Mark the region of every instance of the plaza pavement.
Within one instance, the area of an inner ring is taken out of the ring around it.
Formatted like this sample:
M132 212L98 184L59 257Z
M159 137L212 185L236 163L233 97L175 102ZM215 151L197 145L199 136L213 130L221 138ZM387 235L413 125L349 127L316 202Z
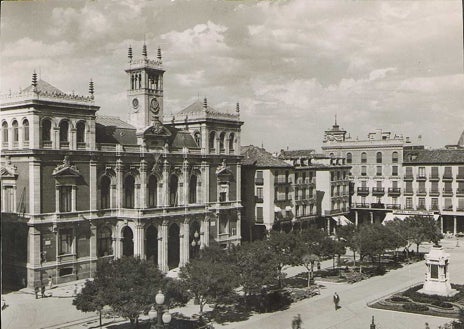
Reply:
M368 329L371 322L371 317L375 316L376 329L425 329L425 322L429 323L431 329L435 329L452 319L381 310L369 308L367 303L420 282L424 277L425 268L424 260L387 273L383 276L376 277L353 284L345 284L331 283L318 281L326 287L321 290L321 295L292 304L289 309L278 312L252 315L248 320L234 323L214 324L215 328L237 329L244 328L257 328L282 329L291 328L291 321L294 315L300 314L303 321L302 329ZM75 287L73 283L57 286L51 290L47 290L46 294L53 296L42 299L35 299L33 292L27 289L3 295L8 307L2 311L2 328L6 329L37 328L95 328L98 323L98 317L93 313L84 313L76 310L72 303L72 298ZM456 283L464 283L464 246L456 247L456 239L444 239L442 244L447 252L451 254L450 266L451 282ZM171 311L180 311L186 315L198 313L198 306L190 304L185 307ZM335 290L341 297L341 309L335 312L332 297ZM305 271L303 267L292 267L286 270L289 277ZM322 268L332 267L332 260L322 262ZM431 244L423 245L421 250L428 251ZM103 323L109 323L111 320L105 319ZM77 285L82 285L85 281L81 281Z

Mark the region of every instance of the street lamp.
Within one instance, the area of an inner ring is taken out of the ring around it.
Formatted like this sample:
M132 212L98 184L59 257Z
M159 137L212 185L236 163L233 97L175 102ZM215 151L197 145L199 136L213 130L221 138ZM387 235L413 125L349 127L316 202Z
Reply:
M201 248L199 239L200 233L199 235L198 231L195 231L191 244L192 248L193 248L192 251L193 257L196 257L197 255L197 246L200 246Z
M160 290L155 297L156 304L154 304L148 313L151 325L150 329L160 329L167 328L171 320L171 314L167 311L163 313L165 306L163 305L165 300L165 296ZM154 324L155 318L156 320L156 324Z

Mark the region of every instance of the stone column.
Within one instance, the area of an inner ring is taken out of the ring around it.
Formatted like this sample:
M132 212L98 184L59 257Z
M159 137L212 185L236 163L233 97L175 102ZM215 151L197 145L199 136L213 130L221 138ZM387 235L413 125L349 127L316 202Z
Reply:
M329 236L331 232L330 218L327 218L327 232Z
M373 212L369 212L370 216L371 225L372 224L374 223L374 219Z
M209 231L210 233L209 220L208 215L206 215L204 220L201 222L201 226L200 231L201 229L200 236L200 247L202 243L205 247L208 246L209 246Z
M113 236L112 240L112 244L113 254L115 258L120 258L121 256L121 250L119 234L115 235L117 236Z
M189 221L187 218L184 223L181 223L180 232L180 262L179 266L181 267L188 263L189 259L189 238L190 234L189 225Z
M166 273L169 270L168 265L168 221L164 220L166 221L163 221L162 225L158 226L158 266L161 271Z
M236 187L236 202L239 203L240 203L241 199L241 164L239 163L237 163L236 168L237 168L236 175L236 183L235 181Z
M140 196L141 190L143 190L140 183L135 183L134 186L134 208L136 209L140 208Z
M90 196L89 194L90 202L90 210L93 211L97 209L98 207L97 203L98 197L97 193L98 195L97 169L97 163L95 159L91 158L89 164L90 168L89 179L89 190Z
M355 225L357 228L358 224L358 212L359 211L355 210Z
M163 206L168 207L169 205L169 163L165 158L163 168L163 184L164 188L162 189L162 193L163 197L162 204Z
M41 238L41 233L36 227L30 226L28 230L28 254L27 261L28 259L27 268L27 284L29 288L34 288L35 284L39 284L40 277L39 272L36 272L36 269L40 269L41 265L41 248L40 244Z
M116 197L115 199L116 203L115 207L118 208L122 208L123 204L123 164L121 159L116 160Z
M95 261L96 261L98 257L97 252L97 227L95 222L91 220L90 225L90 240L89 244L90 254L89 252L90 257L90 261L89 276L92 277L96 269L96 265Z
M444 219L443 214L440 219L440 226L441 232L443 235L444 231Z
M77 129L75 128L70 128L70 136L69 145L69 149L74 150L78 149L77 148L77 140L76 135Z
M144 209L147 208L147 182L148 184L147 175L147 163L145 159L142 159L140 165L140 186L139 203L139 207Z
M41 165L40 161L34 159L29 162L29 214L41 214L41 171L40 169Z
M75 185L72 186L71 197L71 210L72 212L76 212L77 194L77 186Z
M237 233L236 231L237 238L238 236L241 241L241 214L240 210L237 210L237 222L236 227Z
M135 227L134 238L134 256L137 256L141 258L141 259L145 259L145 245L144 241L145 237L145 233L143 224L139 223L136 223Z
M189 204L189 184L188 165L188 161L186 158L183 162L182 172L183 176L183 182L184 180L182 195L183 193L183 203L180 204L187 205Z
M205 161L204 160L201 164L201 179L202 193L203 193L202 197L202 201L206 204L210 202L209 193L209 164Z
M457 233L457 216L453 216L453 234L456 235Z
M59 186L55 186L55 213L59 213L60 211L60 201L59 203L60 197L60 188Z
M52 127L51 130L52 147L54 149L59 149L60 147L60 140L59 131L59 127Z

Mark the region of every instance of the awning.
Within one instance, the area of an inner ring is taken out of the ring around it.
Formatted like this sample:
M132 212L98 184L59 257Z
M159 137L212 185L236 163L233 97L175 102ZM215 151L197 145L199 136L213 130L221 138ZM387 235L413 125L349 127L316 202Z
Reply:
M346 226L352 224L353 224L348 218L343 215L341 215L337 217L332 217L336 222L338 225L342 226Z
M292 209L292 207L290 206L286 206L285 209L287 211L291 211Z
M280 207L276 206L275 205L274 212L281 212L282 210Z

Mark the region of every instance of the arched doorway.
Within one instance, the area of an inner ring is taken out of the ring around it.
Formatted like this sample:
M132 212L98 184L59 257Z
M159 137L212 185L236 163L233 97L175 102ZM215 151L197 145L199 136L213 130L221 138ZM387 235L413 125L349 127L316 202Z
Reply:
M157 229L152 225L151 225L147 228L146 233L146 258L148 262L151 262L157 265L158 263L158 238L157 240L158 233Z
M189 255L190 259L198 257L200 249L200 225L198 221L193 221L190 226L189 231L189 236L190 236L189 240L190 246L189 251L190 249Z
M180 230L178 225L174 223L169 227L168 236L168 265L169 269L170 269L178 267L180 259L180 240L179 236Z
M125 256L133 256L134 254L134 249L133 234L132 229L128 226L127 226L123 228L122 233L122 255Z

